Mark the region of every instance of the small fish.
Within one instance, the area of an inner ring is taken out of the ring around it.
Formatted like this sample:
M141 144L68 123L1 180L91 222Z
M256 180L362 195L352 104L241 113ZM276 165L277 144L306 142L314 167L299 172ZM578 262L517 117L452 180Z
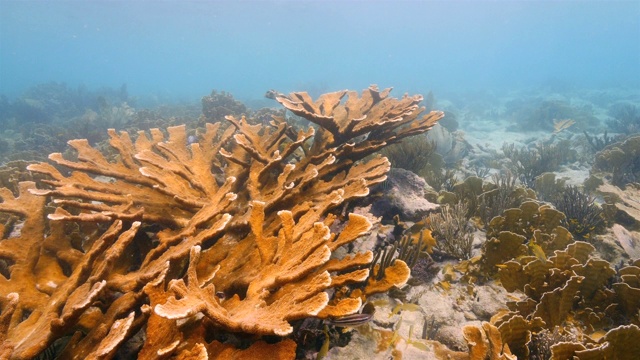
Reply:
M441 272L443 275L444 280L449 281L455 281L457 278L454 266L450 264L446 264L448 265L443 266Z
M344 316L337 318L324 320L324 324L339 327L357 327L363 325L371 320L375 312L375 305L371 302L367 302L363 307L360 313L353 314Z
M576 123L574 120L570 119L565 119L559 120L553 119L554 125L554 129L553 133L555 134L559 133L564 130L567 129Z
M536 258L542 262L546 262L547 259L543 249L537 244L535 242L531 241L530 241L528 245L531 251Z
M431 351L431 349L428 345L424 343L419 340L410 340L406 343L409 344L420 350L425 351Z
M446 291L450 290L451 288L451 284L447 281L441 281L436 284L440 286L440 287Z
M359 314L354 314L343 316L339 318L332 319L328 319L324 320L325 324L334 326L339 327L355 327L360 326L370 321L374 314L364 314L357 313Z
M600 331L596 331L589 335L588 335L591 340L596 341L596 342L606 335L606 331L602 330L598 330Z
M375 308L375 306L379 307L389 305L389 300L386 298L383 298L379 299L371 300L367 303L373 305Z
M198 140L197 136L193 135L189 135L187 138L187 144L190 145L191 145L198 142Z
M401 310L414 311L422 311L422 307L420 305L411 303L400 303L394 307L389 317L391 317L394 315L398 314Z

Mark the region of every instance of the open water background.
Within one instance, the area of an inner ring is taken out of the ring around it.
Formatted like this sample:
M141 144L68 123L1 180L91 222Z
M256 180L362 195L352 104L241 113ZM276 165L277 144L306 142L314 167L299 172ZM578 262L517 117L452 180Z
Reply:
M640 1L251 1L14 1L0 0L0 93L14 99L31 86L50 81L63 82L72 87L83 85L90 88L127 86L133 96L161 101L197 99L215 89L228 91L241 100L261 99L266 90L273 88L280 91L307 90L314 94L346 88L360 90L373 83L395 87L397 97L404 92L506 90L535 87L559 89L576 87L595 88L613 87L640 88Z

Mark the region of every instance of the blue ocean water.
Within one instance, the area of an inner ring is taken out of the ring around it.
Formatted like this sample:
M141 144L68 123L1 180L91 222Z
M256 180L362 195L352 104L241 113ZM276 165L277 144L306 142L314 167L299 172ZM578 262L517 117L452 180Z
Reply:
M640 1L217 1L2 1L0 5L0 94L15 98L32 85L53 81L93 88L104 86L116 88L126 83L130 94L141 98L154 96L169 99L197 99L214 89L225 90L244 100L259 98L271 87L280 91L307 90L314 93L347 88L360 90L373 83L396 87L395 95L410 92L504 89L551 85L590 87L640 87Z

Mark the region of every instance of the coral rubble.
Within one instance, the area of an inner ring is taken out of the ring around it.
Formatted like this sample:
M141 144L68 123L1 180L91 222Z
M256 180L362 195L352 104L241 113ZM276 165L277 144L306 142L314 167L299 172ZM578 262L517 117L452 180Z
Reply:
M427 132L444 114L434 111L421 115L421 96L389 97L390 88L379 91L374 85L360 95L350 90L321 95L315 102L305 92L275 97L289 111L319 125L295 132L281 117L268 124L251 125L245 118L226 116L227 124L207 124L196 140L188 139L185 126L169 127L166 135L159 129L139 133L134 141L128 132L109 131L112 156L108 157L82 139L68 141L77 154L75 161L55 152L48 157L53 162L28 165L30 171L47 176L40 187L33 182L20 182L18 195L2 188L0 211L20 217L20 225L2 226L0 245L0 333L2 358L27 359L48 351L62 338L67 342L58 357L112 359L128 340L145 333L135 353L141 358L255 358L256 354L269 352L281 358L294 358L296 343L285 337L293 332L293 321L309 317L334 318L356 313L367 297L405 283L410 273L406 264L398 259L385 269L384 277L376 273L371 250L336 258L335 250L350 243L369 231L371 224L364 216L352 214L341 220L331 211L349 200L369 195L369 188L384 181L390 165L386 158L369 155L406 137ZM222 333L253 334L229 342ZM329 227L343 220L339 234ZM259 340L261 335L277 335L277 339ZM50 200L55 209L45 206Z

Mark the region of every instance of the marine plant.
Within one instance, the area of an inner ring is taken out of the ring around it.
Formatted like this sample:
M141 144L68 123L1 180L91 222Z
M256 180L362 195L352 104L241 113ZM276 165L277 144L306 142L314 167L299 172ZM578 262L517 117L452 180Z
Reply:
M380 247L374 252L374 256L370 266L369 276L376 281L382 281L385 277L385 273L395 265L396 260L400 260L406 264L410 269L415 266L422 255L424 245L422 237L420 235L418 242L414 242L412 237L405 235L398 240L393 242L393 244Z
M390 160L392 167L408 170L424 178L428 185L436 191L452 191L457 182L456 173L456 169L447 168L442 155L437 152L437 146L435 142L426 138L425 136L419 136L411 140L384 148L380 153Z
M385 148L381 151L381 154L388 158L392 167L408 170L418 174L422 173L428 165L434 161L433 157L437 156L435 143L426 139L424 136L418 136L409 141L402 142Z
M606 147L601 151L596 154L595 162L591 170L592 174L597 175L606 179L614 185L622 188L627 184L636 182L640 182L640 135L635 135L628 138L623 141L617 142Z
M502 149L505 155L510 161L509 165L510 169L526 187L534 188L536 177L546 172L552 172L558 170L559 166L568 162L575 158L575 150L570 149L570 144L566 139L557 143L540 142L535 144L533 148L524 147L518 148L513 144L504 144Z
M473 234L473 227L469 224L468 207L464 202L461 201L451 206L447 205L442 206L440 212L436 214L430 214L427 222L437 243L436 247L440 252L458 259L469 259L472 255L474 235Z
M601 137L596 135L591 136L585 131L583 132L588 143L593 151L597 153L602 150L607 146L613 143L615 138L609 136L607 131L605 130L604 134Z
M609 114L612 118L608 121L608 125L613 131L625 134L631 134L640 132L640 111L637 105L629 103L619 103L610 107Z
M561 211L566 216L562 223L578 240L587 240L591 239L593 235L597 234L604 230L606 217L604 211L599 205L595 203L595 196L583 188L572 185L566 185L566 179L556 179L555 173L545 173L536 178L535 183L536 194L539 199L553 204L557 210Z
M556 178L556 174L552 172L548 172L540 175L536 178L534 183L535 193L538 199L543 200L541 201L551 202L559 196L566 187L566 178Z
M368 232L372 224L364 216L351 214L343 222L332 212L346 201L368 195L370 187L384 181L390 163L383 157L370 155L409 136L427 132L443 115L437 111L421 116L420 95L389 98L390 89L369 88L359 95L351 90L325 94L314 100L304 92L275 97L287 110L314 123L319 127L298 131L292 139L286 122L252 125L244 119L226 116L227 124L207 124L195 141L188 141L185 125L139 133L134 141L128 132L109 131L111 151L118 156L106 156L83 139L68 141L77 154L72 160L56 152L49 156L51 163L29 164L28 170L48 176L37 188L35 182L20 181L18 194L0 188L0 211L18 216L22 226L1 227L0 256L6 265L0 276L0 358L27 359L49 351L58 339L69 339L57 357L105 358L137 356L142 359L183 358L255 358L267 353L279 359L294 358L296 345L290 336L295 321L310 317L337 318L358 312L365 297L403 284L409 276L408 266L400 259L386 268L384 277L370 277L371 251L337 257L336 250ZM355 291L335 292L338 287L354 284ZM145 334L135 347L138 332ZM273 336L268 343L261 336ZM51 201L55 209L44 206Z
M515 176L508 169L496 174L492 175L490 183L486 183L483 187L483 191L478 197L477 209L474 215L480 219L482 225L487 226L495 216L499 216L506 210L512 208L518 208L524 201L531 200L535 200L536 196L533 190L517 185Z
M563 188L561 192L557 193L552 201L556 208L558 210L565 214L565 218L563 224L572 234L576 238L580 240L589 240L596 234L604 230L605 224L605 219L603 211L599 205L595 203L595 197L585 191L577 186L570 185Z
M469 170L473 176L483 179L487 178L490 174L492 169L485 164L481 162L474 162L467 167L467 170Z
M449 192L454 191L454 188L458 181L456 177L456 173L457 173L455 169L445 168L435 166L427 169L421 173L421 174L429 185L436 191L439 192L444 191Z
M504 210L518 207L526 200L535 200L536 196L533 190L517 184L517 179L507 168L499 173L492 175L491 181L484 181L482 178L474 176L467 177L464 181L456 183L450 191L443 190L438 193L438 202L442 204L447 204L452 206L459 202L465 202L468 208L467 217L474 220L480 227L486 227L493 218L502 214Z
M478 198L483 191L484 182L481 178L473 176L469 176L461 182L455 182L449 187L441 189L438 195L438 203L453 205L459 202L463 202L467 203L468 215L470 217L474 215L477 208Z

